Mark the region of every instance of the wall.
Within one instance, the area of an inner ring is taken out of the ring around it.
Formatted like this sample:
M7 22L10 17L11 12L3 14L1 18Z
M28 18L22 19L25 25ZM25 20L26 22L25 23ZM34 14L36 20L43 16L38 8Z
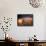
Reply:
M7 32L10 34L10 37L13 37L14 39L16 39L16 40L28 40L29 39L29 37L32 37L35 34L37 35L37 39L39 39L39 40L46 40L45 35L46 33L45 33L45 30L46 30L45 26L46 27L45 25L45 15L46 15L45 11L46 12L46 7L44 6L39 8L34 8L30 6L29 1L28 0L0 0L0 20L2 16L2 18L5 16L7 17L12 17L13 19L12 25L10 31ZM17 26L17 14L33 14L33 21L34 21L34 25L30 27L19 27ZM2 33L4 34L3 31L0 31L0 34L1 36L0 36L0 39L4 39L4 37L2 37L3 36ZM11 35L13 35L11 36Z

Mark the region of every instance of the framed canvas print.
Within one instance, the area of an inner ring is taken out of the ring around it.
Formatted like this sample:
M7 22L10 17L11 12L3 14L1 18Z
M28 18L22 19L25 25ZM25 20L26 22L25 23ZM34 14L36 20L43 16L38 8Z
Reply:
M17 26L33 26L33 14L17 14Z

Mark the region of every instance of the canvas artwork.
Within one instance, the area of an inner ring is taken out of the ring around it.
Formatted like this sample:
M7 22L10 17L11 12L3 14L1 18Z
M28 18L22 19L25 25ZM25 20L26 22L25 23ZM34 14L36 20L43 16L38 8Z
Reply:
M33 14L18 14L17 17L17 26L33 26Z

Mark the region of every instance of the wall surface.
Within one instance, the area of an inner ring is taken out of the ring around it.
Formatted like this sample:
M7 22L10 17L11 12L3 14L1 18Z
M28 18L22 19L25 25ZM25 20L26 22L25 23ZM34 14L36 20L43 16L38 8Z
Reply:
M46 5L42 7L36 8L34 8L30 5L28 0L0 0L0 21L3 20L4 15L6 17L12 17L13 18L12 23L12 25L9 31L8 30L8 35L9 33L11 38L12 37L17 40L28 40L29 38L30 36L30 38L35 34L37 37L37 39L42 40L46 40L46 32L45 34L46 30L46 27L45 29L46 25L46 21L45 23L46 19L45 21L46 11ZM17 14L33 14L33 19L34 23L33 24L35 25L28 27L18 27L17 24ZM4 39L4 35L3 37L4 34L2 30L0 28L0 39Z

